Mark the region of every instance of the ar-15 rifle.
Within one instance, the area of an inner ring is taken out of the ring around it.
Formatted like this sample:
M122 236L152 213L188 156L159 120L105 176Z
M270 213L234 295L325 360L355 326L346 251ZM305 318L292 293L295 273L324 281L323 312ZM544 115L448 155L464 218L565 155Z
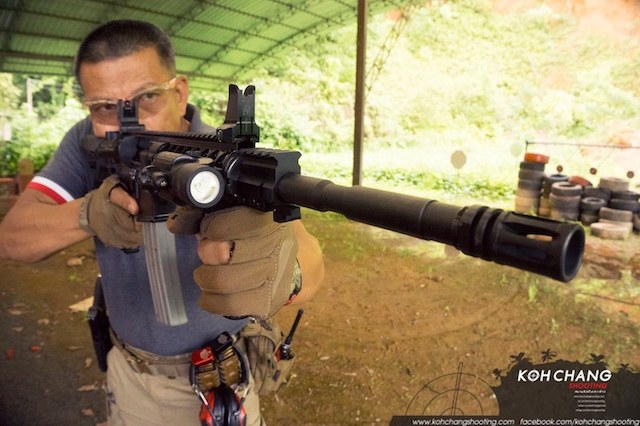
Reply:
M273 213L275 222L283 222L300 218L300 206L320 211L334 211L353 220L423 239L436 241L453 246L468 255L544 275L560 281L568 281L576 275L582 260L585 238L583 229L578 225L529 216L478 205L461 207L421 198L358 186L350 187L336 185L330 181L301 175L298 152L254 147L259 140L260 128L255 122L255 86L248 86L243 94L236 85L230 85L225 122L212 134L145 131L138 121L136 104L129 101L119 102L120 131L108 133L106 138L87 137L83 144L92 166L101 171L101 178L116 172L139 205L138 221L143 223L144 243L157 320L174 326L186 321L176 263L175 245L164 223L176 205L190 205L209 211L241 205Z

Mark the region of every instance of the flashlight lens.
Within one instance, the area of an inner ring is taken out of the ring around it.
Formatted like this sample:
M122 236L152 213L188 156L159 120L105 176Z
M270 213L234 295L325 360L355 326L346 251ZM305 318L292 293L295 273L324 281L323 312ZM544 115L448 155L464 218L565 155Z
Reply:
M221 190L219 178L212 172L208 170L203 170L195 175L191 181L189 188L191 197L197 202L204 205L209 203L216 199Z

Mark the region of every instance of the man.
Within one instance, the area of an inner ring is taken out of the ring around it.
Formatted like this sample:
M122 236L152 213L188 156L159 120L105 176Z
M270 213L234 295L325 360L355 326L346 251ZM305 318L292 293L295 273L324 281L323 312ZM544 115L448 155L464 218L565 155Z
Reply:
M315 294L324 274L321 250L315 238L308 233L300 221L277 225L264 214L244 207L209 214L201 221L199 235L176 235L176 247L180 264L180 275L188 320L186 324L168 326L155 321L143 248L134 254L121 250L141 246L139 225L134 219L139 206L112 176L96 187L94 175L81 151L81 140L87 135L104 136L107 131L118 130L116 109L117 99L138 100L140 121L147 130L209 132L214 130L201 122L198 111L189 103L187 78L176 75L174 51L166 35L158 28L148 23L127 20L108 22L93 31L81 44L76 59L75 72L90 114L67 133L51 161L32 181L0 225L0 258L36 262L70 245L94 237L108 313L116 345L108 354L107 387L109 424L156 425L178 425L197 424L201 402L192 389L184 367L192 352L227 331L235 340L251 321L245 317L271 318L284 304L305 302ZM246 411L247 424L261 424L261 417L252 374L247 374L247 381L234 387ZM178 231L184 223L179 215L171 223ZM303 276L301 290L297 277Z

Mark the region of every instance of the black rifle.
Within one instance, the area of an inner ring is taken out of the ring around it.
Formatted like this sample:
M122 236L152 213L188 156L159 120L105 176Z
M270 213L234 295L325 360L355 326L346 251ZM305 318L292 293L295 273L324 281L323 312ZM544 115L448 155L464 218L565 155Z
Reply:
M331 211L340 213L353 220L423 239L436 241L453 246L468 255L529 271L563 281L568 281L576 275L582 260L585 238L582 227L574 223L565 223L476 205L461 207L421 198L358 186L350 187L336 185L330 181L301 175L299 163L300 152L255 147L260 135L254 112L255 86L248 86L244 93L235 85L230 85L228 105L224 122L213 134L145 131L138 121L136 105L129 101L119 102L120 131L108 133L106 138L88 137L83 144L92 166L102 171L99 179L116 172L140 206L139 221L150 223L166 221L176 205L190 205L209 211L241 205L273 213L275 221L282 222L300 218L300 206L320 211Z

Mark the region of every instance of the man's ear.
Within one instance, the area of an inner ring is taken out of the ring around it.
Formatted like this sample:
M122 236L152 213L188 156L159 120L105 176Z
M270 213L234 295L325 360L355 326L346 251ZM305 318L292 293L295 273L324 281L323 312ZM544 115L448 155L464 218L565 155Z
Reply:
M178 100L181 112L183 116L186 114L186 110L188 99L189 90L188 83L186 76L178 76L176 78L175 89L178 96Z

